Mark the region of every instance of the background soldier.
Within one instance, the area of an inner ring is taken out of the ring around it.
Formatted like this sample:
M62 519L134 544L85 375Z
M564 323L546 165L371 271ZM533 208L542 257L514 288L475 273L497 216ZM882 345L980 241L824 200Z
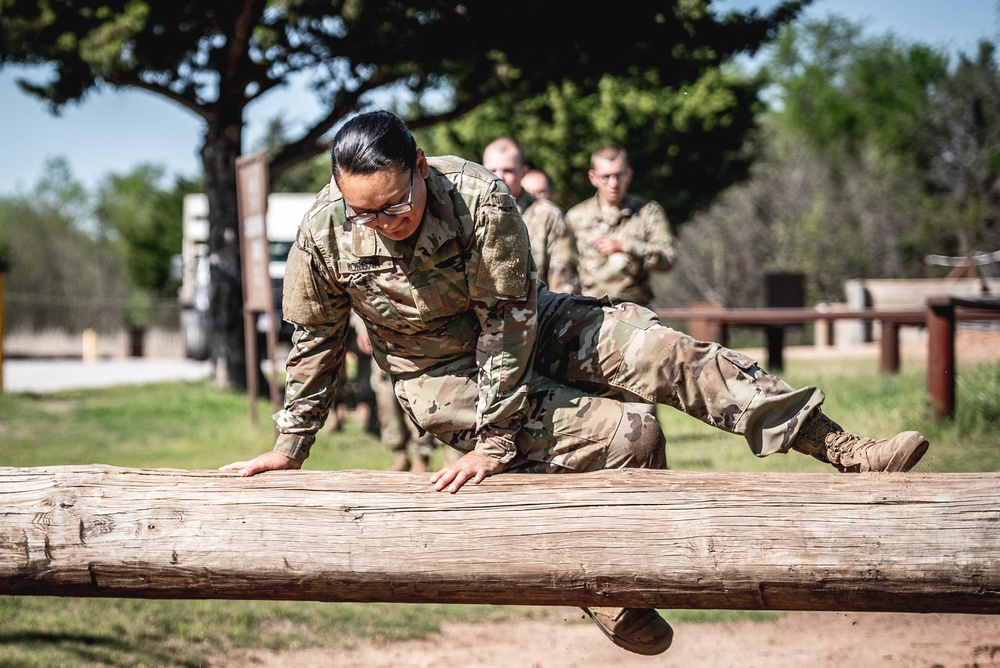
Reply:
M544 171L537 169L529 169L521 179L521 187L536 199L540 199L553 200L553 191L551 181L548 176Z
M592 153L589 179L597 194L567 210L566 221L577 237L580 257L580 276L583 294L598 298L608 297L614 303L627 301L648 307L654 297L649 274L654 271L666 272L672 268L675 258L675 239L662 206L655 201L628 193L633 174L625 149L608 145ZM647 405L641 408L657 418L657 406Z
M599 298L608 297L615 303L626 301L648 306L654 296L650 283L650 271L670 271L675 261L675 239L662 206L655 201L628 192L633 175L625 150L615 146L606 146L592 153L589 178L596 191L594 196L570 208L566 213L566 221L576 237L580 259L579 271L583 294Z
M522 188L522 180L527 171L522 150L517 141L510 137L501 137L491 142L483 152L483 165L503 180L513 196L527 228L531 246L531 252L539 278L550 290L575 294L581 292L578 274L578 256L575 238L566 224L562 210L549 200L536 198Z

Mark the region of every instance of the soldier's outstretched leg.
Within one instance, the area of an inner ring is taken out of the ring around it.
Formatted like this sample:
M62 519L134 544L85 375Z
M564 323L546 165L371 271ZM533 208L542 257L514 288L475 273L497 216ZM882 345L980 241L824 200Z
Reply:
M885 440L861 438L847 432L818 412L826 396L818 387L792 388L779 378L764 371L753 359L716 343L700 341L663 325L651 310L628 303L610 306L589 298L539 291L538 331L535 371L602 395L669 405L722 430L743 435L754 455L761 457L794 449L812 454L845 472L910 470L928 449L926 439L916 432L906 432Z

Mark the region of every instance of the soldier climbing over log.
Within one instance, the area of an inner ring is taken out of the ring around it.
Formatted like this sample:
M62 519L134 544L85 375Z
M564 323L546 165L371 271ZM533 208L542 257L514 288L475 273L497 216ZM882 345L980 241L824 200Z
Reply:
M506 184L483 166L454 156L426 157L402 120L387 111L360 114L341 127L332 145L332 178L303 219L286 267L282 314L296 326L287 366L285 406L274 416L279 435L272 451L221 468L249 476L270 470L300 469L331 406L352 307L367 327L376 363L390 374L398 401L421 428L466 454L429 476L436 491L458 492L464 484L506 472L579 472L621 467L666 468L665 436L654 416L629 404L665 404L725 431L743 436L756 457L797 451L827 462L841 472L908 472L927 451L928 441L912 430L884 439L864 438L845 430L821 411L824 395L818 387L793 388L746 356L715 343L699 341L663 325L651 310L631 303L551 292L537 280L525 226ZM672 628L652 608L585 608L611 641L632 652L650 655L665 652L672 640Z

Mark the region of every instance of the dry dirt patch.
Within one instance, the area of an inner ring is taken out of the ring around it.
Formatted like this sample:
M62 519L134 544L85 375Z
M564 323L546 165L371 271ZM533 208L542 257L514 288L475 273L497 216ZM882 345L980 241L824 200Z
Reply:
M465 668L591 668L595 666L638 667L781 668L1000 668L1000 616L874 613L795 612L774 621L715 624L675 624L674 647L658 657L640 657L613 646L589 623L577 623L574 609L566 609L566 623L521 621L484 624L451 624L444 627L441 634L422 640L394 643L362 642L350 649L315 649L275 653L259 651L236 652L212 665L272 668L383 668L410 668L455 665Z

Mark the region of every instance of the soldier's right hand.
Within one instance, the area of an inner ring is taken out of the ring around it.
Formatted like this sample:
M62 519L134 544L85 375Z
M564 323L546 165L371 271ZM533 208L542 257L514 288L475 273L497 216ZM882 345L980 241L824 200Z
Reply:
M505 466L497 460L480 454L474 451L470 451L451 464L438 471L431 476L430 481L435 487L436 491L446 490L451 493L456 493L465 483L470 481L474 484L480 484L486 477L503 472Z
M245 477L268 471L281 470L293 470L301 468L302 463L297 460L286 457L274 451L269 451L248 461L239 461L220 467L219 471L237 471L241 477Z

